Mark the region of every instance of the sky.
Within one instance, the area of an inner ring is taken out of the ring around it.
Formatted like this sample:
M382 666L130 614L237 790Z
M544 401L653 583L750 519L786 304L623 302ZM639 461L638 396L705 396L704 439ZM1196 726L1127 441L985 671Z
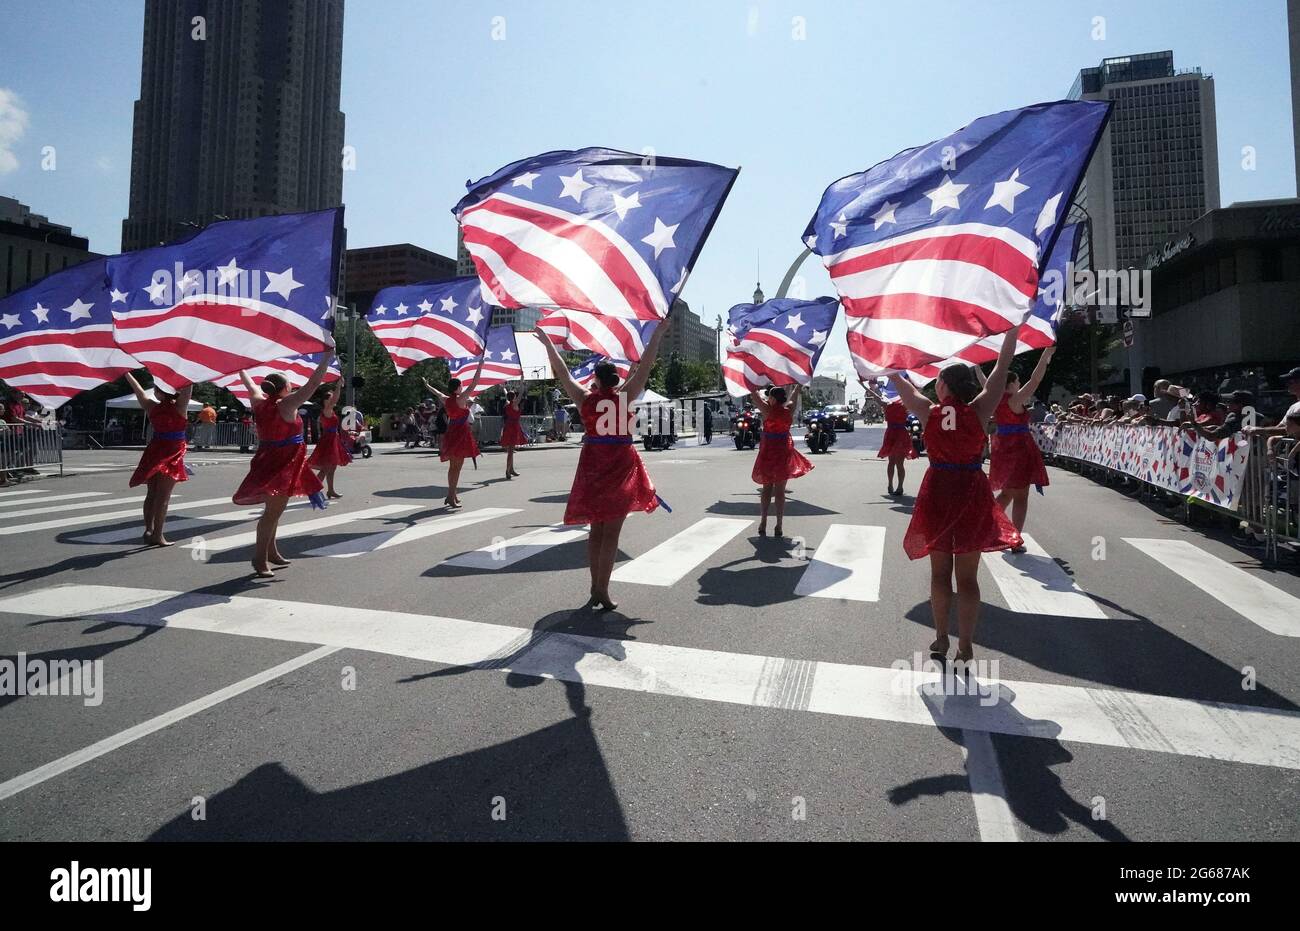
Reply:
M708 324L751 296L758 276L769 298L802 248L800 237L827 184L912 146L949 134L980 115L1066 96L1078 70L1114 56L1172 49L1177 69L1198 67L1215 77L1222 203L1296 195L1284 0L1129 0L927 0L923 3L835 0L658 0L654 4L589 0L346 0L342 97L347 144L355 148L357 166L343 176L349 247L410 242L454 257L457 230L450 212L466 183L521 157L549 150L602 146L741 166L740 176L682 295ZM0 191L88 237L93 251L116 252L128 203L133 103L139 95L143 0L0 0L6 36L0 56ZM851 373L841 322L829 342L818 371ZM834 292L814 256L801 269L807 297ZM1246 146L1254 148L1253 168L1242 164Z

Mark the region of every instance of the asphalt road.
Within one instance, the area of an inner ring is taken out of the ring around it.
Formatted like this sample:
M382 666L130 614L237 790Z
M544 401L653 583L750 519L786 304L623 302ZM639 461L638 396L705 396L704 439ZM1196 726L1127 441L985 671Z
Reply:
M785 541L756 537L757 493L749 479L754 453L734 451L727 437L645 456L671 511L627 520L614 589L620 608L608 614L580 611L587 589L582 532L559 529L577 449L532 450L518 455L519 478L506 482L500 453L481 457L454 518L441 507L445 469L433 454L384 448L340 473L341 500L323 514L299 506L286 514L283 530L318 521L280 544L294 564L267 582L250 578L247 538L254 521L229 501L247 457L202 451L172 510L174 549L139 546L136 492L125 487L136 452L70 453L68 474L0 491L0 657L102 662L102 697L0 694L0 840L253 839L1210 840L1300 838L1300 578L1260 567L1257 554L1068 471L1051 469L1052 485L1030 503L1030 554L986 557L975 695L930 686L934 673L906 671L929 645L928 566L901 553L912 498L886 498L878 428L858 428L791 486ZM923 459L908 469L908 495L920 484Z

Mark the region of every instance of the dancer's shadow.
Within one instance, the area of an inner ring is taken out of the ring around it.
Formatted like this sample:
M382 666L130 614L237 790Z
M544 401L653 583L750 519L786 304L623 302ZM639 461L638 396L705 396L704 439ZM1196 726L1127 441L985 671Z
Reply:
M1109 841L1125 841L1130 839L1110 821L1093 819L1093 808L1073 798L1051 767L1072 761L1074 756L1056 739L1062 730L1055 721L1025 718L1014 706L1015 693L1003 685L990 685L986 694L944 694L941 688L921 692L921 698L944 737L961 747L967 743L962 731L988 731L997 760L1008 805L1017 821L1042 834L1062 834L1072 822ZM972 793L971 778L952 774L921 778L888 790L887 796L893 805L904 805L924 796L941 796L950 792ZM972 675L969 685L980 688Z
M64 572L72 572L96 569L119 559L125 558L155 548L149 546L138 545L110 552L91 553L75 556L56 562L10 573L0 576L0 590L55 576Z
M754 537L755 553L706 570L700 578L697 602L704 605L762 607L795 600L795 587L808 565L802 560L789 565L780 565L791 558L798 544L789 539ZM734 568L754 562L752 568L742 569Z
M570 493L566 491L562 493L553 493L541 496L535 497L529 499L531 503L554 504L563 504L568 502Z
M761 502L758 495L754 494L751 500L736 501L722 500L713 503L706 508L708 513L758 517L761 512ZM815 516L838 515L840 512L801 501L794 500L788 493L784 512L786 516ZM775 519L775 511L772 509L769 519Z
M514 688L527 688L539 685L548 680L557 680L563 684L570 708L576 717L586 717L591 714L579 665L590 655L603 656L620 663L627 659L622 641L636 639L630 635L630 628L649 622L627 617L618 612L596 612L586 609L555 612L540 619L532 629L491 656L466 666L450 666L397 680L404 684L425 680L459 676L475 671L509 669L506 679L507 685Z

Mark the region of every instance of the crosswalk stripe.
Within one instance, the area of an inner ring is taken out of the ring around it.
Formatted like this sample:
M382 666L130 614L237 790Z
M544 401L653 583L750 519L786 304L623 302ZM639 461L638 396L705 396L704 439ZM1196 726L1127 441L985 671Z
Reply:
M700 520L647 552L616 569L611 576L612 581L660 586L671 586L685 576L690 570L704 561L752 523L749 519L709 517Z
M306 556L326 556L338 558L348 558L362 555L458 529L519 512L517 508L484 508L471 511L455 513L431 519L394 531L385 531L335 543L305 552Z
M138 508L58 518L34 523L0 527L0 536L4 536L92 523L109 523L119 520L133 518L141 518L143 512ZM185 502L173 502L169 508L169 512L213 506L230 502L229 496ZM119 501L108 503L122 503Z
M337 647L322 646L205 696L178 707L0 784L0 801L9 798L21 792L140 739L268 682L277 679L338 651Z
M256 507L197 517L174 519L170 518L165 522L164 533L175 536L195 530L200 530L220 524L246 521L260 517L264 509ZM140 527L133 527L124 529L97 533L76 537L73 542L81 544L105 544L138 540L141 535ZM305 501L293 501L288 505L287 510L305 507L309 504Z
M962 751L981 841L986 842L1018 842L1017 822L1010 808L1000 765L989 733L967 729L961 732Z
M1007 681L980 683L988 694L946 695L939 672L794 660L588 636L333 604L314 604L265 598L102 586L65 585L0 598L0 613L68 618L209 632L368 651L463 667L485 667L520 674L674 697L1063 741L1300 770L1300 712L1052 683ZM796 669L799 685L792 693L788 676L772 676L773 669Z
M1184 540L1123 538L1124 540L1240 615L1272 633L1290 637L1300 637L1300 599L1279 589Z
M387 505L322 517L317 519L281 525L278 530L278 539L300 535L327 528L369 519L385 517L418 509L423 505L407 504L403 505ZM193 541L186 546L191 549L201 549L209 554L223 552L249 545L256 541L256 530L226 536Z
M143 502L146 499L144 495L130 497L116 498L86 502L84 501L73 503L29 508L25 510L10 511L0 514L0 518L7 519L56 513L78 510ZM31 503L44 505L45 502L53 499L40 499L40 501Z
M1022 554L1003 552L983 554L983 561L1011 610L1020 613L1048 616L1100 619L1107 617L1099 605L1079 589L1070 575L1027 533L1023 538L1027 552Z
M881 571L883 565L885 528L878 526L831 524L794 590L797 595L869 602L879 601Z
M485 547L447 559L443 565L486 570L501 570L553 547L585 538L588 533L587 527L561 524L552 526L535 529L517 537L493 543Z
M44 497L35 502L29 500L21 501L0 501L0 508L19 506L29 504L37 504L44 505L50 502L108 496L110 492L81 492ZM11 512L12 516L22 513L34 513L30 512ZM10 515L0 514L0 518ZM114 502L101 502L108 505Z
M8 491L0 491L0 498L4 498L29 495L38 494L49 494L48 489L20 489Z

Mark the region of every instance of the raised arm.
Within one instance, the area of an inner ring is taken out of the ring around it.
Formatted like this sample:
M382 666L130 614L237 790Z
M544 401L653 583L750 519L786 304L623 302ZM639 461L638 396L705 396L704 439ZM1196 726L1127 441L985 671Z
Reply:
M750 391L750 397L756 407L765 414L767 413L768 403L766 399L757 389Z
M1041 383L1051 359L1055 351L1055 344L1044 349L1030 377L1018 390L1011 400L1021 408L1030 400Z
M155 399L150 398L142 387L129 371L124 376L133 392L142 410L146 412L150 411L156 403Z
M246 371L240 370L239 375L244 385L250 396L250 403L257 402L265 400L265 395L261 390L259 386L254 383Z
M981 421L987 421L993 414L1004 393L1011 363L1017 345L1020 326L1019 324L1006 333L1000 353L994 368L988 377L983 390L974 400L971 405L979 416Z
M467 386L463 386L457 394L458 403L461 398L468 399L472 397L479 383L486 357L486 353L480 356L478 365L475 370L474 377Z
M908 410L919 418L924 424L928 418L931 406L930 400L915 387L910 380L900 373L891 373L888 377L890 382L898 393L901 401Z
M657 356L662 339L667 331L666 320L660 322L656 327L644 354L634 370L630 374L624 385L624 390L628 396L629 403L639 397L645 387Z
M981 365L975 365L974 367L975 375L981 386L984 387L987 385L987 377L984 373Z
M447 400L448 396L429 383L426 379L422 379L423 386L428 392L444 402Z
M313 396L323 382L332 359L332 351L326 350L321 353L321 358L315 370L303 386L280 399L277 403L280 414L287 420L293 420L299 407Z
M548 356L553 376L568 397L576 404L581 405L586 397L586 393L573 379L566 364L559 354L558 350L548 337L539 329L535 331Z
M341 381L326 395L322 407L322 414L325 416L331 416L334 412L341 395Z
M176 405L182 413L187 413L192 396L193 388L193 383L180 389L176 395Z

